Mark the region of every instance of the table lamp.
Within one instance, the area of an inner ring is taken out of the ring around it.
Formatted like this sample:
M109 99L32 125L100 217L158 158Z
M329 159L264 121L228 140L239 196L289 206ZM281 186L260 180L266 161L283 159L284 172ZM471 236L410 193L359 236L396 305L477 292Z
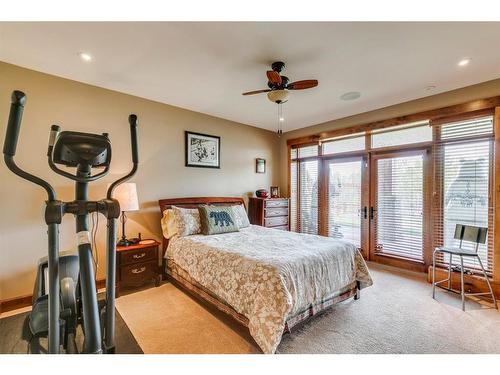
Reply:
M116 188L114 194L114 198L118 200L120 205L121 215L120 220L122 224L122 235L121 239L117 243L118 246L128 246L132 244L132 242L126 238L125 224L127 220L126 212L139 210L139 206L136 185L135 183L123 183Z

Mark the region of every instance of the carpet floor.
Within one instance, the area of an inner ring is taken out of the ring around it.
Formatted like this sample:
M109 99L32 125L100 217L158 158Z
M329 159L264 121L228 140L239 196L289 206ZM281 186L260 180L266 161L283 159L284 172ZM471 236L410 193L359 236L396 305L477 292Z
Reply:
M500 353L500 313L487 304L467 300L466 312L461 312L459 296L438 290L437 300L431 299L431 287L425 280L424 275L393 269L370 263L369 265L375 285L362 291L360 301L350 300L340 303L321 315L310 320L283 337L277 353ZM246 329L215 309L189 296L170 283L166 283L161 286L117 298L117 308L144 353L256 353L260 351Z

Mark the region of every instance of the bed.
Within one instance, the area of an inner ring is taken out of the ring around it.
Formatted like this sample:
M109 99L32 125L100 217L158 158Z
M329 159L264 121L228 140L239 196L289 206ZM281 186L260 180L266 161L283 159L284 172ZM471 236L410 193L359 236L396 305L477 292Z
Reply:
M352 297L359 298L360 290L371 285L372 281L364 259L354 245L348 242L320 236L289 232L252 225L237 232L205 236L200 234L163 240L164 271L177 285L226 313L248 328L251 335L264 353L274 353L281 340L283 333L289 333L293 327L333 305ZM161 212L173 206L193 209L201 204L224 205L244 204L243 199L222 197L164 199L159 201Z

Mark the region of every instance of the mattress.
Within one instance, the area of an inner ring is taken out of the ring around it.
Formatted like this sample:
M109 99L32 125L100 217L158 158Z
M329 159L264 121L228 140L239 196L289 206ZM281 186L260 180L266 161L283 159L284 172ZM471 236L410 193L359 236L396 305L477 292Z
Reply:
M281 339L287 320L291 317L297 316L312 306L316 306L347 289L354 283L362 289L373 284L365 261L354 245L348 242L320 236L283 231L252 225L237 232L209 236L199 235L173 238L169 243L165 256L188 274L190 278L221 300L247 319L250 333L264 353L274 353Z

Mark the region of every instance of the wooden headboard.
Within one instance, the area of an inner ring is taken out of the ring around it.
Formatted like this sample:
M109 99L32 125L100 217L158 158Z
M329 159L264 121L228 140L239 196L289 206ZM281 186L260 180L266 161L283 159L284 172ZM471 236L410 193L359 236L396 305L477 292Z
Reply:
M187 198L179 198L163 199L159 200L159 204L162 215L165 210L171 208L171 206L175 206L185 208L195 208L199 205L203 204L220 205L233 205L242 204L244 207L245 205L243 198L237 197L191 197ZM168 239L162 236L162 263L168 244Z

